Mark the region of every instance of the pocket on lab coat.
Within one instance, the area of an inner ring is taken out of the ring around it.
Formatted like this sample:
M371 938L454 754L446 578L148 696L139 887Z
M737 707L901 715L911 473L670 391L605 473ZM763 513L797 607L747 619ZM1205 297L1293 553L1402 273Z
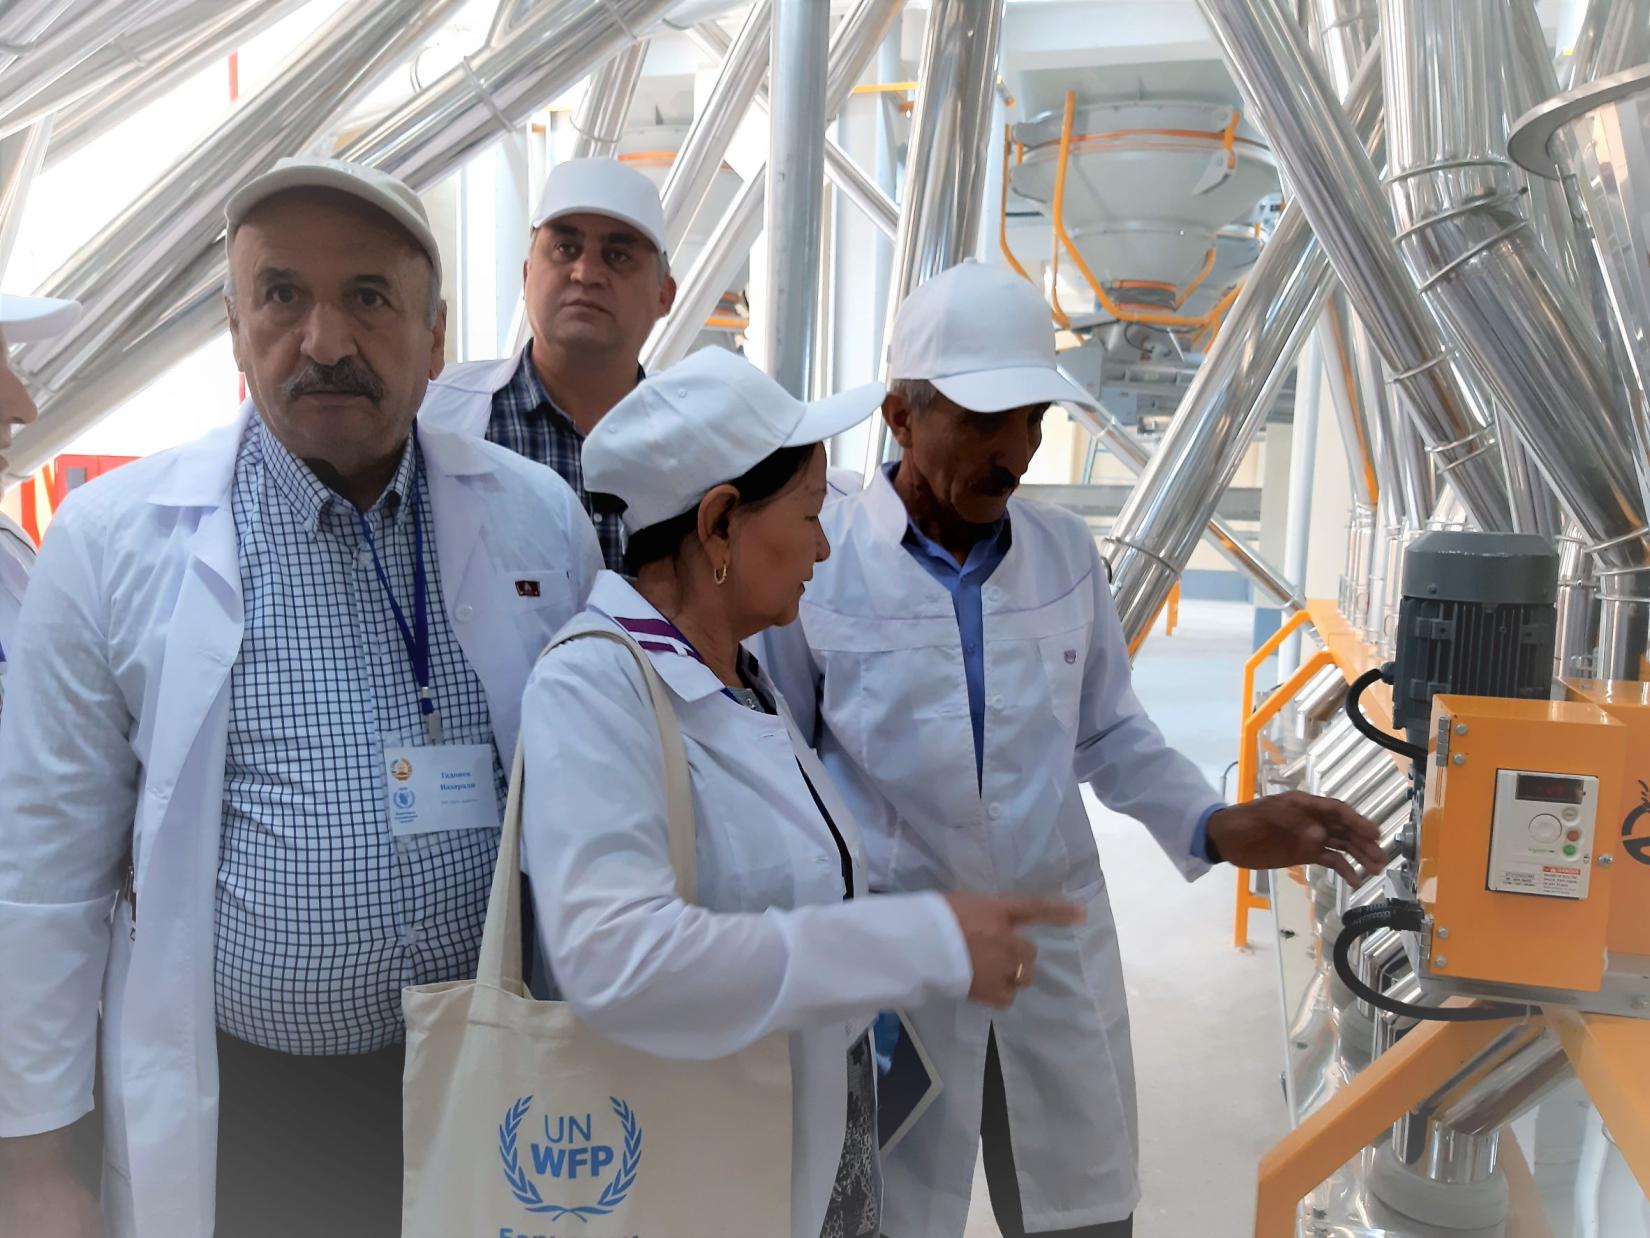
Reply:
M1088 635L1087 625L1039 638L1038 644L1052 709L1062 728L1069 734L1075 734L1080 710Z

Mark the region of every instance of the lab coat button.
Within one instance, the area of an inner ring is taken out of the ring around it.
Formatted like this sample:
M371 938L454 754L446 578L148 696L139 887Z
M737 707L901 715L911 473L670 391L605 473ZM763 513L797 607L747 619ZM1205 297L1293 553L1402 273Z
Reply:
M988 816L993 820L1000 820L1003 815L1003 806L999 803L994 803L988 806Z
M1000 602L1003 596L1002 591L998 586L989 586L985 591L986 600L993 603Z
M994 695L991 700L991 705L993 709L1002 710L1004 706L1004 698L1000 695Z
M467 622L473 617L474 611L472 605L465 603L456 607L455 612L455 618L461 622Z

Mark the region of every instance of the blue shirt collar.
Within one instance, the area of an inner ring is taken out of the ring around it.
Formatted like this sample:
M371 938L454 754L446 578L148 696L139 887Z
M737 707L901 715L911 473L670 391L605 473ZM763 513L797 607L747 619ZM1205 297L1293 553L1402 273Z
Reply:
M1013 541L1009 514L1005 511L1004 515L990 526L988 532L971 547L964 563L959 566L953 555L930 538L906 514L906 527L901 539L902 544L915 550L955 574L966 576L999 564ZM898 461L882 465L883 474L891 489L898 466Z

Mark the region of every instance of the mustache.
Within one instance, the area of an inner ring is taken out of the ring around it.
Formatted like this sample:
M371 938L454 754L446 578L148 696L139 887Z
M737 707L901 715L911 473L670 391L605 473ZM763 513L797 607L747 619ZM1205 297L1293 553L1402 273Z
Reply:
M331 366L309 361L281 384L282 395L289 401L305 395L323 391L329 393L362 396L377 402L383 398L385 390L382 382L368 367L347 356Z
M978 483L978 488L982 491L995 494L1007 493L1017 488L1019 483L1019 478L1006 469L997 468L992 470L987 476Z

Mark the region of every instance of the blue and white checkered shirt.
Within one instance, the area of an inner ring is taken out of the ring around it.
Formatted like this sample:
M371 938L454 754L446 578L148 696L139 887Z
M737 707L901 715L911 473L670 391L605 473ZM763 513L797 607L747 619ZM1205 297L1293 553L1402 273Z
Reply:
M217 1020L222 1031L264 1047L297 1055L362 1054L402 1040L402 987L473 976L498 844L497 831L455 831L396 838L388 821L384 745L425 742L414 673L352 505L328 488L254 417L238 451L232 494L245 613L244 635L233 675L215 911ZM446 618L427 486L417 487L425 539L432 677L445 743L491 744L491 724L482 684L467 662ZM398 473L367 516L398 600L410 614L414 575L413 521L401 510L422 460L410 441ZM495 780L501 806L507 782L495 752Z
M584 484L582 457L584 437L564 411L559 408L544 387L532 363L530 340L524 349L510 383L495 392L486 433L487 439L555 470L572 488L594 523L606 568L623 574L624 533L619 516L595 512ZM646 375L638 367L638 382Z

